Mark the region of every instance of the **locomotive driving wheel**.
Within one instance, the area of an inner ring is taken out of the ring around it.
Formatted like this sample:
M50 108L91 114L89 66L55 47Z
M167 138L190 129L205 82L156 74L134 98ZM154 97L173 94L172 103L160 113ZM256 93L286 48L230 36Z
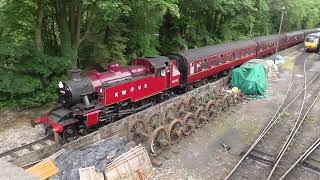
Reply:
M177 113L178 118L184 118L182 117L186 114L184 113L185 111L187 106L185 102L181 101L183 102L180 102L177 106L177 111L178 115Z
M173 144L177 143L180 139L182 135L183 124L181 120L176 119L172 121L168 127L169 135L171 144Z
M137 119L137 120L132 121L129 125L128 129L128 133L127 135L128 141L141 142L143 142L145 139L147 137L142 134L147 134L147 127L146 123L142 120Z
M227 97L225 97L221 100L222 110L225 111L229 108L229 101Z
M174 119L175 115L174 110L175 109L169 106L170 107L166 108L164 115L164 117L162 123L163 125L170 124L171 120Z
M216 117L217 115L218 108L217 107L217 103L218 105L217 101L213 100L210 100L206 105L205 109L207 113L208 119L212 119Z
M159 127L153 131L149 139L149 143L151 152L155 154L159 154L164 148L170 145L170 139L168 134L165 128L163 127Z
M152 132L153 131L161 125L161 115L158 113L154 113L150 114L147 118L148 128L149 132Z
M206 112L203 107L199 107L196 111L194 115L196 120L195 123L196 123L196 127L199 128L203 126L207 121Z
M71 126L69 126L65 128L62 134L62 139L63 143L68 143L78 138L79 134L76 128L77 127Z
M195 119L192 113L188 113L183 119L183 134L187 136L191 134L194 130L196 126Z

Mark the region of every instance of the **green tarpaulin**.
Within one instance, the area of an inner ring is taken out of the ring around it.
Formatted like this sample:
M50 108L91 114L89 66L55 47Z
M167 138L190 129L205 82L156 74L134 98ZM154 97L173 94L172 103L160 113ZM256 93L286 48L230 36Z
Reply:
M267 83L267 79L263 64L261 64L247 63L242 66L233 70L231 76L231 84L233 87L237 87L241 90L243 94L248 95L264 95L264 93L266 89Z

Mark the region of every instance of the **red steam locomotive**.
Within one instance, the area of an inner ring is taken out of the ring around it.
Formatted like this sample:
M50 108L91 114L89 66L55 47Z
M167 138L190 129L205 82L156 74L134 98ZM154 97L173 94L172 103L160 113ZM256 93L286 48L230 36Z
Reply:
M188 91L207 82L207 80L215 77L219 74L230 70L238 66L251 59L264 57L275 53L278 40L279 37L278 49L282 50L303 42L306 35L318 31L314 29L288 33L279 36L275 35L260 37L251 40L241 41L187 50L180 53L169 53L165 56L150 58L135 59L130 67L121 67L117 64L109 64L106 69L108 71L102 73L95 71L90 72L86 77L80 77L80 70L71 70L72 80L65 82L59 82L59 98L60 104L43 117L35 120L32 125L40 124L44 124L45 132L48 137L54 134L63 142L69 142L75 139L80 135L86 134L100 127L136 112L144 109L164 100L177 93Z

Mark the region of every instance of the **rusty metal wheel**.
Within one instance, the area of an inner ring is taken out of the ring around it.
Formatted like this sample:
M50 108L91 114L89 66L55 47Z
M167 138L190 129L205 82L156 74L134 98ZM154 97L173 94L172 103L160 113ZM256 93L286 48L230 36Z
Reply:
M177 104L176 109L178 111L185 111L187 106L185 102L181 101L181 102Z
M177 112L177 117L181 119L183 118L183 117L186 113L187 106L185 102L181 101L183 102L178 103L176 110Z
M150 151L155 154L159 154L164 148L170 145L170 138L167 131L166 130L162 125L161 127L159 127L153 131L149 139L149 143Z
M170 124L170 123L175 117L175 111L173 107L169 107L165 109L164 116L162 123L164 125Z
M215 88L214 90L214 94L215 96L220 95L222 95L222 89L220 88Z
M229 106L231 107L235 105L234 99L235 99L233 94L229 94L228 97Z
M216 103L216 108L215 108L217 113L219 113L223 111L223 101L221 98L220 100L216 100L217 104Z
M147 118L147 121L148 129L150 133L160 126L161 124L161 119L162 119L160 114L158 113L154 113L150 114Z
M227 97L225 97L221 100L222 110L224 111L228 110L229 106L229 101Z
M210 100L206 105L205 109L207 113L208 120L211 119L215 118L217 115L218 110L219 110L218 106L218 102L215 100ZM221 105L220 107L220 112L221 110Z
M207 121L207 119L206 114L207 116L205 109L203 107L199 107L196 111L194 115L194 116L196 120L195 123L196 121L196 127L199 128L203 126Z
M144 133L148 133L147 127L146 123L142 120L137 119L131 122L130 123L128 127L127 137L128 141L141 142L143 142L144 141L146 137L140 134Z
M235 105L239 103L238 94L232 94L233 100L233 104Z
M208 93L206 93L203 97L203 103L208 103L212 98L210 94Z
M191 105L197 105L197 98L196 100L195 96L193 96L189 98L188 103L189 107Z
M195 119L192 113L187 113L185 117L184 117L182 121L183 123L183 134L187 136L191 134L194 130L196 126Z
M182 138L182 133L183 125L182 121L178 119L176 119L172 121L168 127L168 130L171 144L174 144L180 141L181 136Z

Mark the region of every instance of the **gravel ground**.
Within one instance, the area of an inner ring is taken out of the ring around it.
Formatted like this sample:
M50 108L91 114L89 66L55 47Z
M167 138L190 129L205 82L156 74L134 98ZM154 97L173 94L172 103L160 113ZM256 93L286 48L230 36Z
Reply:
M20 146L40 139L44 137L44 133L43 128L42 126L37 126L33 129L30 124L30 120L37 117L38 116L43 112L41 111L23 111L19 112L5 111L0 114L0 153Z
M280 78L276 79L270 80L267 93L270 95L263 99L257 100L252 100L244 104L239 105L226 112L216 119L212 120L204 127L198 130L192 135L183 139L178 144L171 147L173 150L178 149L178 153L171 153L170 158L162 158L162 166L156 168L155 180L199 179L224 179L229 172L240 158L239 153L256 139L255 138L270 119L283 98L287 88L290 77L290 72L285 71L280 74ZM300 168L297 172L294 172L290 179L315 179L315 175ZM288 58L293 58L304 52L300 50L296 52L288 54ZM312 116L317 117L320 115L319 111L312 111ZM252 167L258 170L265 167L259 164ZM230 147L229 151L226 150L221 142ZM248 179L245 177L239 177L236 179ZM319 101L314 109L320 106Z

